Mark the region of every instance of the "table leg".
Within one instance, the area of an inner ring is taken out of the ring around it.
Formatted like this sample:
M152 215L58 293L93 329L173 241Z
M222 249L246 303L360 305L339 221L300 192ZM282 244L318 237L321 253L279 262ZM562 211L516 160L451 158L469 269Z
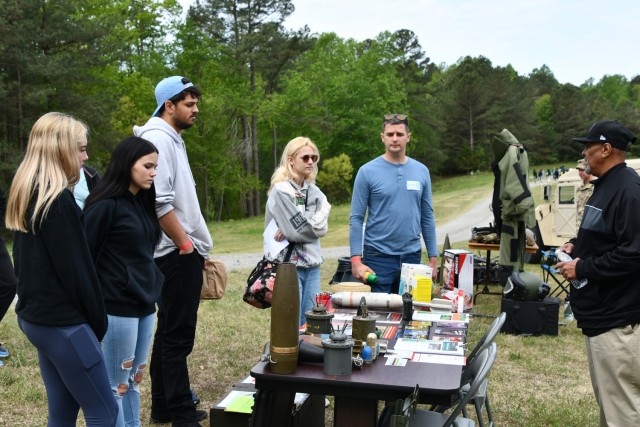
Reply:
M377 422L377 400L351 397L336 396L334 404L334 427L351 426L368 426L375 427Z
M473 300L475 306L476 299L479 294L489 294L490 292L488 285L491 281L490 276L491 278L491 250L487 250L486 252L485 269L485 273L482 281L478 283L483 285L483 289L478 293L476 291ZM477 291L477 284L476 288Z
M285 427L291 425L291 416L295 393L291 392L280 392L268 390L259 390L256 391L252 417L250 426L255 427Z
M482 291L483 295L489 293L489 289L488 284L490 283L491 267L491 251L487 250L486 254L486 258L485 275L483 282L484 282L484 286Z

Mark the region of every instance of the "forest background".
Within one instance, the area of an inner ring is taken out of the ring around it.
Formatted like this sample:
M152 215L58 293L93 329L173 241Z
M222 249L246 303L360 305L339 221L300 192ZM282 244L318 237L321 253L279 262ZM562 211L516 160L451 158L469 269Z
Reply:
M115 144L131 133L133 124L144 124L156 106L153 91L158 81L170 75L185 75L203 89L197 125L184 133L204 215L210 222L261 215L268 182L285 144L298 135L308 136L318 145L321 155L318 183L333 203L348 202L355 170L384 151L379 137L383 113L406 113L413 132L408 154L426 164L435 178L491 169L490 137L506 127L526 146L532 165L563 162L571 167L580 156L580 145L569 143L571 137L584 135L592 122L604 118L618 119L636 133L640 130L640 76L607 75L597 82L591 79L578 86L559 83L545 64L522 76L510 66L495 67L489 58L468 56L451 65L432 63L412 30L380 33L374 40L343 39L332 33L314 34L306 27L291 31L282 24L293 11L292 0L199 0L184 13L177 0L66 0L30 1L0 0L0 186L6 191L25 150L31 125L45 112L60 111L74 115L90 125L89 164L103 172Z

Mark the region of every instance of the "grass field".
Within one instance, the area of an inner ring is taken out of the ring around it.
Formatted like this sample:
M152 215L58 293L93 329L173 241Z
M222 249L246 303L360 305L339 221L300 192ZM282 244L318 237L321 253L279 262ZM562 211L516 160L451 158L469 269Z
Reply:
M498 359L490 375L489 392L497 426L597 426L598 410L591 388L582 334L572 322L559 326L559 336L528 337L500 334L496 339L498 346ZM270 310L258 310L244 303L241 298L249 269L230 271L226 294L221 300L203 301L200 306L196 345L189 359L192 384L202 399L201 407L207 409L224 396L231 386L246 376L261 354L263 346L269 338ZM13 353L0 370L0 426L46 426L46 396L38 368L36 352L17 327L14 313L11 309L0 326L0 339ZM491 192L492 176L483 174L434 182L434 199L438 223L443 223L465 209L476 198ZM210 225L218 253L257 252L261 250L262 218ZM348 206L338 206L333 209L329 235L322 241L324 247L347 245ZM500 296L480 295L473 313L495 315L500 311ZM488 317L473 317L470 327L469 344L470 348L483 335L492 320ZM150 383L146 377L142 385L142 424L149 425ZM330 291L329 281L335 272L338 260L327 260L320 270L324 289ZM540 266L530 264L526 269L539 274ZM327 425L331 425L331 407L327 411ZM464 242L457 242L454 247L466 248Z

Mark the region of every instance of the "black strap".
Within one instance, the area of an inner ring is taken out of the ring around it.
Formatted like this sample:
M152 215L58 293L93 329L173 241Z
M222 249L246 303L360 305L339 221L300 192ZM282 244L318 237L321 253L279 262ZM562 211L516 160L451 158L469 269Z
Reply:
M295 243L291 243L288 245L288 249L284 259L283 258L283 262L289 262L291 256L295 245Z
M295 245L297 243L293 242L292 242L288 245L288 249L284 259L283 258L283 262L289 262L291 256ZM307 201L308 199L307 194L304 194L305 198L305 213L307 209ZM290 181L289 182L294 189L295 190L297 190L296 186Z

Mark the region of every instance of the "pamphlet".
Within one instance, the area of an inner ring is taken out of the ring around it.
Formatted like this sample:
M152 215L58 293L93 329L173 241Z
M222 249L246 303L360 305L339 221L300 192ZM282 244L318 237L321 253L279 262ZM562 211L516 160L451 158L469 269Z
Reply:
M396 350L401 351L405 350L420 353L429 353L455 355L460 356L464 356L464 343L457 341L446 341L422 339L410 338L398 338L393 349Z
M469 323L469 313L435 313L423 311L415 311L412 318L415 321L445 322L454 322Z
M279 242L275 240L275 235L278 229L278 226L273 218L268 224L263 232L264 252L270 259L274 259L281 251L289 245L289 241L283 238L283 241Z
M254 403L254 398L253 393L248 395L244 394L236 396L228 405L225 409L226 412L235 412L240 413L251 414Z
M460 365L464 366L466 363L466 357L460 356L452 356L441 354L418 353L414 353L411 359L412 362L428 363L432 363L452 365Z

